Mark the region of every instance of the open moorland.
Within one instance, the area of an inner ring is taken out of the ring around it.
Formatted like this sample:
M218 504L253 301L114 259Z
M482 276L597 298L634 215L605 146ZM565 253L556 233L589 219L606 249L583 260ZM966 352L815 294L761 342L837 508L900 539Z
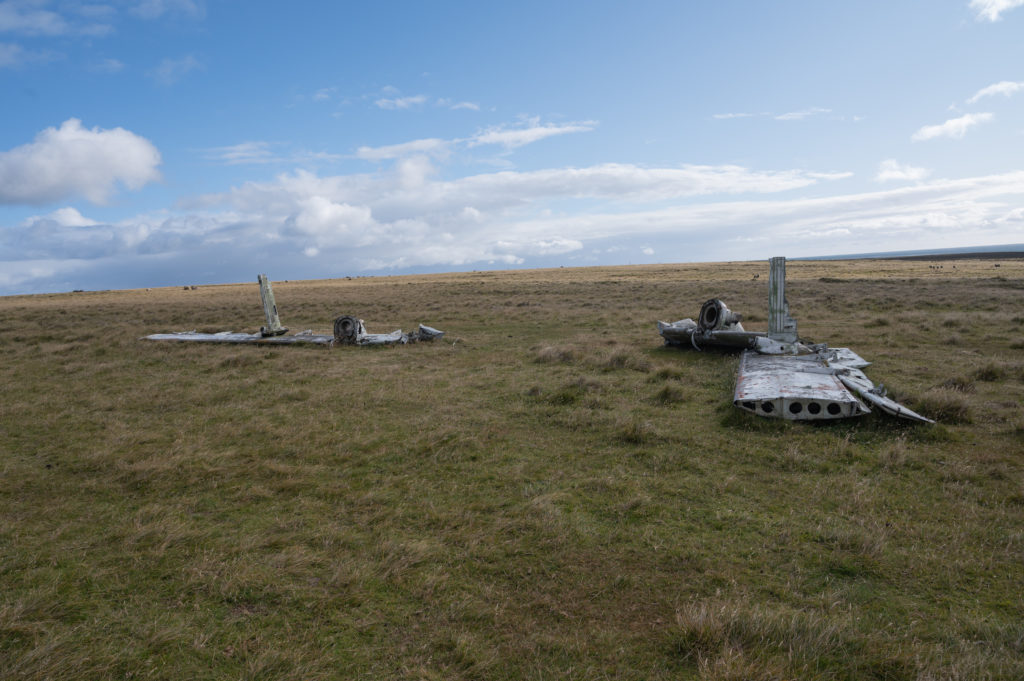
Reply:
M1024 667L1024 259L926 261L790 261L787 293L804 338L852 348L873 363L866 374L938 425L917 425L874 414L855 420L810 424L760 419L730 405L738 357L664 348L654 323L696 316L704 299L722 297L752 331L766 328L767 262L566 269L274 283L284 324L329 333L334 316L356 314L376 333L426 323L448 332L441 342L386 348L219 345L140 341L145 334L169 331L254 331L263 321L256 281L241 285L0 297L0 679L936 679L1021 679Z

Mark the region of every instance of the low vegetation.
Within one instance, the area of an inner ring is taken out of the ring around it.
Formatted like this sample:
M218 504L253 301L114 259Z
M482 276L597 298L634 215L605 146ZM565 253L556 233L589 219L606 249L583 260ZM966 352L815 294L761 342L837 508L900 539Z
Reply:
M448 332L443 342L394 348L220 346L139 341L148 332L254 330L262 323L257 284L0 297L0 679L219 678L330 679L1024 679L1024 360L1020 350L1024 261L956 261L937 271L926 261L790 262L787 291L802 336L851 348L874 362L867 374L939 424L926 427L875 415L812 425L757 418L730 406L737 357L665 348L653 323L695 316L703 300L718 297L763 329L767 296L766 263L646 266L275 282L275 294L286 325L326 332L337 314L358 314L374 332L424 322Z

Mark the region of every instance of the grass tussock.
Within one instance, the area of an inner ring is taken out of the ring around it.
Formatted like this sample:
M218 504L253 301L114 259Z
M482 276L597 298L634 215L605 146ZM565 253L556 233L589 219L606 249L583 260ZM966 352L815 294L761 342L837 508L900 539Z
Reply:
M645 373L652 371L652 365L649 359L640 353L633 350L621 349L615 349L610 352L598 360L598 365L604 369L610 371L621 370L625 369Z
M913 409L939 422L949 424L967 424L972 422L972 410L970 404L961 391L944 388L935 388L917 397Z
M556 364L571 364L580 360L581 354L578 349L568 346L543 346L536 350L535 361L539 363Z
M678 608L675 617L676 630L670 637L670 649L683 665L694 668L703 679L764 679L793 678L812 661L820 672L829 667L838 672L845 660L849 660L851 627L848 621L809 612L772 610L749 603L733 603L697 602Z
M965 376L956 376L944 380L938 387L948 390L965 394L971 394L976 392L976 386L974 380Z

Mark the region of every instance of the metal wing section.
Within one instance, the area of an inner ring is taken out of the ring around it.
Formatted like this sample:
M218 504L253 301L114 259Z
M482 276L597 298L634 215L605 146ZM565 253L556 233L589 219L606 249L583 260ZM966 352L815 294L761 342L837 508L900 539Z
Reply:
M796 420L817 420L850 417L868 413L869 409L850 392L821 355L764 355L745 350L741 358L734 398L735 406L758 415Z
M866 401L890 415L909 420L934 424L935 421L921 415L887 397L884 387L874 385L860 370L852 369L841 373L838 377L847 388L854 392Z

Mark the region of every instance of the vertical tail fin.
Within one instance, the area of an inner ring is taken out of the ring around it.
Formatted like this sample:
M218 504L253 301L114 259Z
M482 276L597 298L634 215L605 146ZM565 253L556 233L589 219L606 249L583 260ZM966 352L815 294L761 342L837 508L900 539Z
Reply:
M769 282L769 337L775 340L786 343L795 343L798 339L796 320L789 316L788 303L785 296L785 257L772 257L769 261L770 265Z
M270 282L265 274L258 274L258 280L260 287L260 293L266 319L267 325L259 329L262 336L273 336L285 334L289 330L282 326L280 321L274 296Z

